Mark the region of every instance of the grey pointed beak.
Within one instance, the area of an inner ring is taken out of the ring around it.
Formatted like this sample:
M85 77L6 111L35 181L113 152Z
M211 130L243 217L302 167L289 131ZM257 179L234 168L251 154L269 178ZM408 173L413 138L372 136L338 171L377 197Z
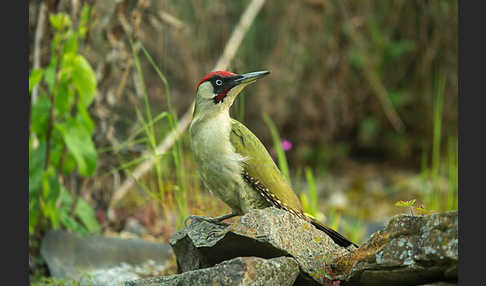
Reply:
M264 71L260 71L242 74L236 79L234 81L237 85L239 84L246 83L250 83L256 81L256 80L265 76L271 72L266 70Z

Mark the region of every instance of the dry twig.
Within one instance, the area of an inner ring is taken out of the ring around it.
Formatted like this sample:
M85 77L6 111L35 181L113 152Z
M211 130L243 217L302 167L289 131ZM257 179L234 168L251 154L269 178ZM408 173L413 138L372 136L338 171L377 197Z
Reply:
M163 21L167 24L173 27L177 30L182 31L187 30L188 27L187 27L185 23L184 23L180 20L172 15L163 11L159 11L158 15L162 21Z
M342 1L338 1L341 10L344 16L345 21L347 21L349 25L348 34L352 42L356 47L362 61L363 65L362 69L365 77L374 93L377 97L381 105L386 116L391 123L395 130L401 132L405 127L403 122L390 101L386 88L377 73L374 63L367 54L365 45L351 23L350 18L344 5L345 5Z

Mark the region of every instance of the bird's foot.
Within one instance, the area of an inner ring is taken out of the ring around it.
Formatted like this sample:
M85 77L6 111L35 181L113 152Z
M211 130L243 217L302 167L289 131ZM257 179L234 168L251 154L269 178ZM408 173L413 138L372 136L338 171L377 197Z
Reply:
M185 219L184 224L187 228L187 224L189 220L201 220L205 221L222 226L226 227L229 226L229 223L226 223L221 221L221 217L214 218L202 216L198 216L192 215L190 216L189 216Z

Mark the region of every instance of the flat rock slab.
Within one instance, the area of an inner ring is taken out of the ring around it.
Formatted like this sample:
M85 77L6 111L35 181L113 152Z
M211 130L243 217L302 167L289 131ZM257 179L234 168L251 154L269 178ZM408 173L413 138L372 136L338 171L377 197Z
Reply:
M335 244L333 240L323 232L317 229L309 223L283 210L272 208L253 210L241 217L234 223L226 227L198 219L193 219L189 225L174 235L169 241L176 255L179 272L185 272L213 266L223 261L238 257L245 257L252 256L264 258L272 258L284 256L290 256L294 258L304 275L311 277L314 281L322 284L332 278L333 272L333 265L338 258L351 253L356 248L352 245L347 249Z
M402 215L393 217L388 223L385 229L374 234L355 252L341 258L338 264L339 272L347 274L339 278L343 280L343 285L388 285L414 285L430 283L441 281L450 281L457 283L458 276L457 272L458 258L458 218L457 211L421 216L406 216Z
M126 282L124 286L136 286L191 285L206 285L210 286L217 285L284 285L293 285L300 271L298 264L294 259L287 257L282 257L270 259L266 259L254 257L241 257L222 262L212 267L198 270L190 271L181 274L155 278L144 279Z
M139 273L145 274L146 269L162 269L167 265L173 254L170 245L150 242L139 239L128 239L110 238L99 236L90 236L83 238L67 231L49 231L44 237L41 244L41 254L47 263L50 272L53 277L66 278L84 282L83 285L121 285L125 281L139 278Z

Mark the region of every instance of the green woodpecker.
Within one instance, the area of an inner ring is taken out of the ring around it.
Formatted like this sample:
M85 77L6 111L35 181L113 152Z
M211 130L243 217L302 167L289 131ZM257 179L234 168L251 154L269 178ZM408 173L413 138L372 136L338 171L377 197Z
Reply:
M209 220L216 222L246 213L252 209L261 209L272 206L283 209L307 221L311 222L314 226L328 235L339 245L345 247L354 244L337 232L328 227L321 224L304 213L301 203L289 184L276 165L264 146L256 136L241 123L230 117L229 110L238 94L248 85L269 73L269 71L263 71L248 73L240 75L226 71L215 71L206 75L198 84L193 117L190 127L191 146L196 164L205 186L232 209L232 213Z

